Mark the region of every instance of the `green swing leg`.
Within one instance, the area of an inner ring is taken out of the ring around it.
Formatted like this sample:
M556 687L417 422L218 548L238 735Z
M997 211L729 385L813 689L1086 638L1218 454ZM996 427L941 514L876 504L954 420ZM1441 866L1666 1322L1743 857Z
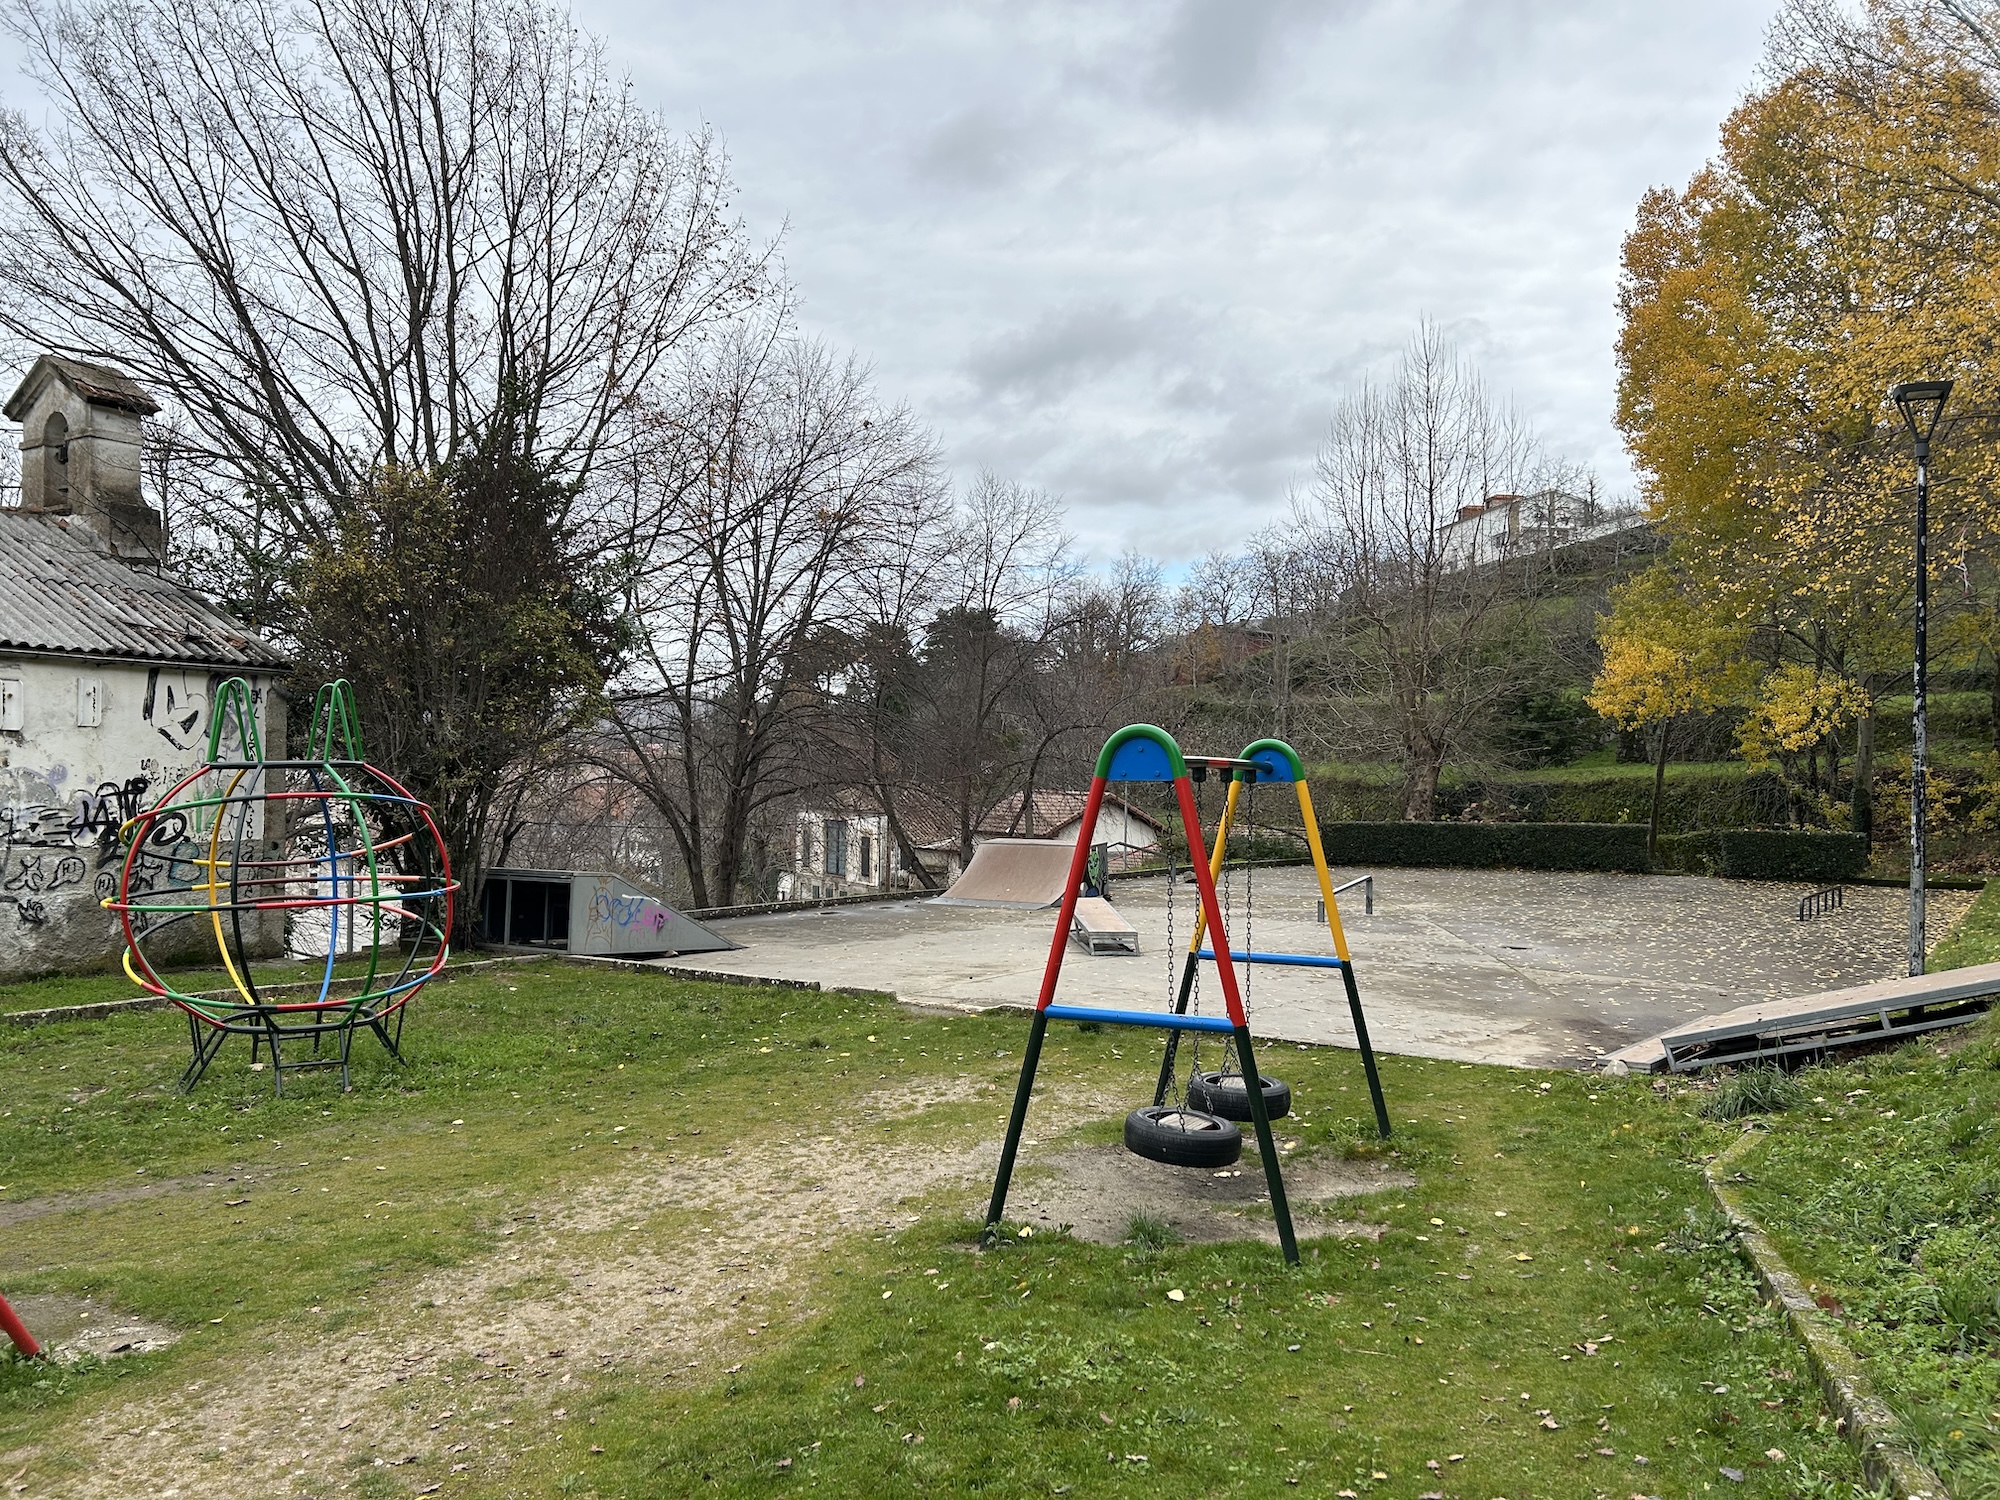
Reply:
M981 1240L983 1246L990 1247L997 1240L1018 1148L1023 1132L1047 1025L1047 1015L1039 1008L1034 1014L1019 1081Z
M1391 1126L1354 974L1353 963L1349 961L1341 966L1352 1019L1377 1122L1379 1139L1390 1139Z
M1248 1096L1283 1254L1289 1264L1298 1265L1300 1260L1279 1160L1253 1052L1247 1025L1237 1025L1234 1031L1235 1044Z

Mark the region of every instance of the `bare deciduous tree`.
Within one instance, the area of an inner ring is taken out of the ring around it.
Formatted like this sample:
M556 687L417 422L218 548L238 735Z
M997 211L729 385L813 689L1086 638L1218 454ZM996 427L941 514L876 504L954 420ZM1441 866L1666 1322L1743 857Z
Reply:
M969 861L980 821L1007 794L1030 787L1034 769L1052 737L1030 710L1027 697L1066 616L1080 574L1059 501L1043 492L981 474L962 504L946 565L949 573L940 608L926 628L921 654L923 705L914 756L956 817L961 857Z
M330 534L337 515L378 465L435 469L502 428L523 457L577 489L617 430L621 411L683 340L759 295L764 268L728 215L725 160L711 139L675 136L606 71L603 47L544 0L497 6L461 0L182 0L4 0L0 20L60 117L45 135L15 112L0 119L0 326L36 345L115 361L155 388L184 419L182 452L208 462L210 520L243 559Z
M639 640L631 667L612 695L617 751L605 764L627 778L662 815L680 848L696 906L736 900L754 820L769 804L825 777L827 766L812 750L826 710L827 678L843 664L827 627L864 617L869 586L935 513L936 477L931 442L906 411L877 403L862 368L792 334L780 317L742 324L683 365L669 402L650 413L632 468L630 538L636 563L627 606Z
M1338 406L1308 489L1295 499L1295 521L1307 563L1329 580L1338 603L1333 624L1344 650L1330 702L1347 707L1352 737L1393 752L1403 765L1405 819L1431 819L1439 776L1448 759L1465 751L1492 715L1525 681L1535 637L1529 608L1547 559L1475 558L1449 529L1464 508L1484 506L1490 497L1541 490L1537 444L1521 419L1496 401L1438 328L1426 322L1410 342L1392 386L1365 388Z

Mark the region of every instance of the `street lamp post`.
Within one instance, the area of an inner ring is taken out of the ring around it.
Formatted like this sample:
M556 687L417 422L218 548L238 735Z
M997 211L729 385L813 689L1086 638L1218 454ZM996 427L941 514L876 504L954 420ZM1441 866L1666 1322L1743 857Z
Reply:
M1911 845L1908 974L1923 975L1926 961L1925 922L1925 810L1927 775L1927 735L1926 724L1928 579L1927 534L1929 443L1953 387L1952 380L1902 382L1890 388L1889 399L1896 405L1912 437L1917 470L1915 537L1915 593L1913 697L1913 755L1911 781Z

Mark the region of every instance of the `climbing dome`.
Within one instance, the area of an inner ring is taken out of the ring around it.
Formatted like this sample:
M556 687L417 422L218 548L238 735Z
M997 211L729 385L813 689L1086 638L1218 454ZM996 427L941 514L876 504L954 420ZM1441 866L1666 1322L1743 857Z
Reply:
M456 886L431 810L386 773L366 763L349 685L332 683L318 693L305 759L265 759L250 688L242 679L229 679L216 695L204 763L121 830L125 853L117 895L103 903L124 925L126 972L140 987L177 1005L187 1017L192 1055L180 1087L191 1090L232 1034L251 1038L253 1068L266 1047L277 1093L291 1071L338 1066L346 1088L354 1034L366 1028L399 1060L402 1024L409 1001L446 965ZM253 964L284 953L310 957L318 972L306 982L259 983ZM218 989L187 993L160 973L168 954L179 964L217 967L227 982Z

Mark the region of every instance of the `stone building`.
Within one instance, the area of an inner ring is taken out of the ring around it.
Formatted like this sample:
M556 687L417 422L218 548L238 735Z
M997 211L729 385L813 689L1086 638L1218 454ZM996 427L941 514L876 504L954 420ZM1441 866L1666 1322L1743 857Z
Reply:
M19 507L0 509L0 981L110 966L123 948L117 925L98 903L116 890L119 868L118 828L201 763L209 727L208 707L227 676L244 676L253 686L265 745L285 743L284 705L274 686L288 665L284 657L199 592L164 575L165 543L160 514L145 504L140 488L140 423L156 406L132 380L105 366L44 355L3 408L22 428L22 487ZM279 933L259 935L260 946L277 946Z

